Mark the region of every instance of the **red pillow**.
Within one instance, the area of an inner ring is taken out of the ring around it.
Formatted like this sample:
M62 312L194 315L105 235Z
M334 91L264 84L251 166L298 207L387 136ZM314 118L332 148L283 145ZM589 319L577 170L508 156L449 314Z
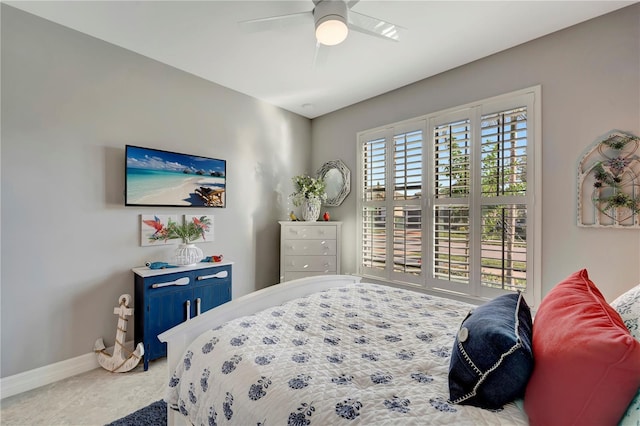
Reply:
M542 301L533 323L533 339L534 369L526 389L524 406L532 426L573 425L616 425L640 386L640 343L631 336L620 316L606 301L594 283L590 281L586 269L573 274L553 288Z

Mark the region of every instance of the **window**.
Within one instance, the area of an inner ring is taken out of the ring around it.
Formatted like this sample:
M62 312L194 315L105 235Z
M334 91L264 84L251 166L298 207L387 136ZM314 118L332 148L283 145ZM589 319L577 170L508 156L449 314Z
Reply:
M359 170L358 223L360 247L358 263L360 275L431 289L488 299L509 291L524 291L531 305L540 301L540 270L539 263L540 229L539 181L540 87L525 90L359 133Z

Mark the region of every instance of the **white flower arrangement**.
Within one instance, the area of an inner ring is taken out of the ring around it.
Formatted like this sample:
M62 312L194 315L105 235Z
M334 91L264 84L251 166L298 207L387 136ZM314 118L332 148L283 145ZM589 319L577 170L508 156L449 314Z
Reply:
M315 178L305 175L299 175L292 178L296 189L291 195L293 204L296 206L301 206L306 199L318 198L321 201L325 201L327 197L325 190L326 185L324 180L319 178Z

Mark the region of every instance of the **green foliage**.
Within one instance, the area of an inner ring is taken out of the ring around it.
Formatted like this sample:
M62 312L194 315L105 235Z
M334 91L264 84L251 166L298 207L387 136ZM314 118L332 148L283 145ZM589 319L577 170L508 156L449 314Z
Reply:
M620 135L611 137L601 143L609 147L616 150L620 150L624 148L627 143L635 139L631 137L626 137Z
M205 216L201 216L200 218L193 218L193 221L179 224L169 219L167 226L162 231L150 238L153 239L161 239L165 240L172 239L181 239L183 243L188 244L204 237L205 232L209 229L211 222L209 218Z
M598 199L599 202L604 204L603 210L606 211L611 209L620 208L628 208L634 213L640 212L640 197L634 198L627 194L622 192L618 192L608 197L605 197Z
M634 197L624 192L620 182L622 180L618 173L623 171L627 164L624 159L615 158L608 161L607 163L614 172L610 172L604 169L602 162L598 162L593 169L594 177L597 181L593 183L595 188L600 188L599 192L608 189L613 189L613 195L597 197L593 198L594 203L599 204L602 212L620 208L629 208L634 214L640 212L640 196Z
M499 145L495 144L490 151L483 153L482 164L482 194L486 196L493 195L525 195L526 191L526 164L522 159L512 158L508 158L506 164L504 157L501 161L498 154L499 150ZM513 178L517 176L519 178L510 180L507 176Z
M305 199L317 198L324 202L327 197L325 190L326 185L324 180L319 178L314 178L304 175L299 175L292 178L296 190L291 194L293 203L296 207L302 205Z
M601 187L603 183L610 185L615 185L614 176L610 173L605 170L602 164L602 162L598 162L594 168L594 176L597 181L598 185L594 185L597 187Z

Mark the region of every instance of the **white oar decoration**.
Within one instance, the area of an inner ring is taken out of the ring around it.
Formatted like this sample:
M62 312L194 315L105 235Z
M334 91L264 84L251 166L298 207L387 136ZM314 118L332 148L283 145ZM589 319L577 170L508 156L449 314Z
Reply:
M131 352L124 347L127 328L127 316L133 315L134 308L128 308L132 297L128 294L122 294L119 299L119 306L114 308L114 313L119 316L113 353L113 356L107 352L102 338L99 338L94 345L94 352L96 352L98 361L101 366L107 370L113 372L126 372L136 367L144 354L144 347L142 343L138 344L134 352Z

